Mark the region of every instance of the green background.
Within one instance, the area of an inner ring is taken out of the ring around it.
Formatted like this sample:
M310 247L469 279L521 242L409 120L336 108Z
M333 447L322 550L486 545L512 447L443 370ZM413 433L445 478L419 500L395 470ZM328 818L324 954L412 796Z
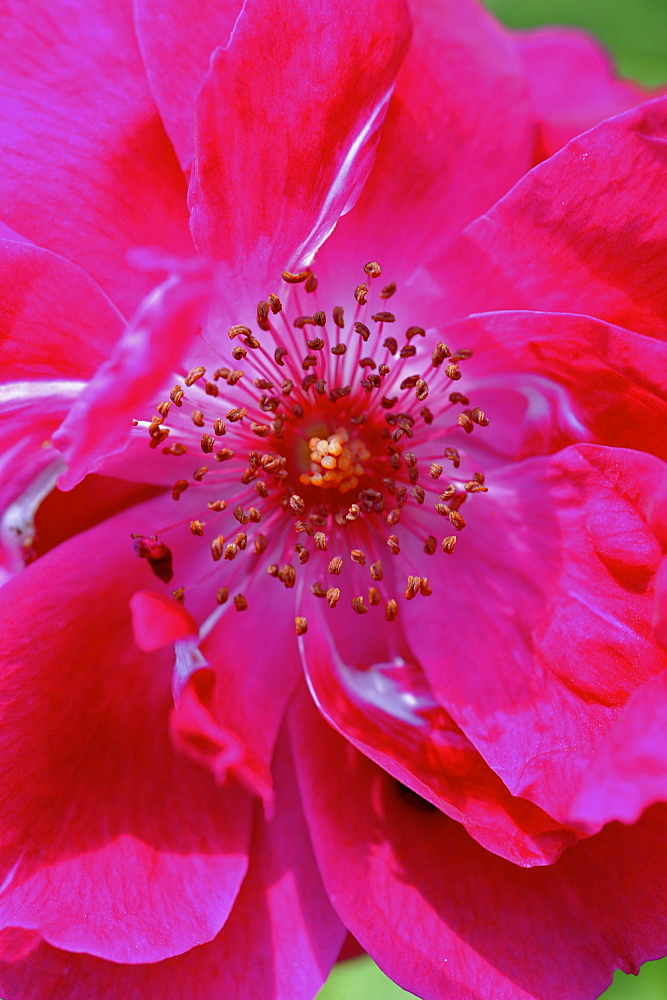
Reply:
M547 23L575 24L594 32L613 53L620 74L637 80L649 86L655 86L667 83L667 0L487 0L487 5L502 21L513 27L529 27ZM368 958L341 963L334 970L317 1000L395 1000L412 996L391 983ZM604 1000L667 1000L667 960L645 964L637 978L617 972L612 985L603 995Z

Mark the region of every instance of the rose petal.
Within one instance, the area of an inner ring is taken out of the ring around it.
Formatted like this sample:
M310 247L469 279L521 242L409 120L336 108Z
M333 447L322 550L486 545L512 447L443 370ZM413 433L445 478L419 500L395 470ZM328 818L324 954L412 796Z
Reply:
M354 200L367 176L396 74L406 50L409 33L408 15L402 0L360 5L342 1L334 7L321 0L302 6L282 0L247 0L235 27L228 49L216 49L196 107L196 152L189 198L196 248L228 264L236 275L247 276L260 283L279 274L284 268L306 263ZM273 112L276 95L280 95L280 115Z
M530 172L487 214L470 225L456 243L432 264L433 274L438 276L438 301L451 317L486 311L520 309L587 314L651 336L667 324L667 293L664 280L664 250L667 240L667 150L664 137L667 126L667 97L650 102L607 122L573 140L565 148ZM650 204L650 213L641 208Z
M487 477L489 492L465 505L466 526L450 564L434 563L430 575L433 592L445 595L439 611L432 598L409 601L400 612L413 649L441 703L515 795L525 796L562 822L568 823L570 802L581 781L583 768L637 686L667 667L667 659L652 640L650 624L653 611L652 580L662 557L661 546L646 521L649 499L665 488L665 466L658 459L635 452L581 445L551 457L514 464Z
M199 997L237 997L241 979L243 997L252 1000L310 1000L322 984L346 934L330 905L321 882L299 801L295 776L287 747L279 747L274 768L277 793L275 817L268 823L258 814L249 869L230 918L215 940L176 958L149 965L117 965L84 955L72 955L44 945L33 951L36 942L26 939L1 940L4 961L0 969L0 990L7 1000L89 1000L90 996L100 1000L141 1000L158 996L164 1000L192 1000L194 983Z
M137 585L149 585L150 570L132 554L130 531L151 525L151 504L119 516L59 546L26 569L3 588L1 636L4 677L3 763L2 876L5 880L0 909L2 924L38 929L51 944L127 963L157 961L215 937L228 915L246 868L251 799L236 790L216 788L208 775L173 754L169 739L172 655L140 652L133 643L128 602Z
M163 122L184 170L188 170L192 162L194 139L193 131L195 99L207 72L211 54L216 47L227 45L237 17L243 5L242 0L199 0L195 3L185 3L180 0L135 0L134 7L137 34L150 85Z
M0 128L3 169L0 185L0 214L9 225L34 242L56 251L88 271L128 316L150 287L148 276L129 269L125 263L126 251L134 245L161 245L174 253L192 253L185 212L185 183L148 90L136 42L129 5L63 0L56 11L43 0L17 0L3 6L0 34L2 41L2 107Z
M315 851L327 890L345 924L390 977L416 995L448 1000L588 1000L608 986L614 967L636 972L641 962L663 955L667 947L664 863L665 807L656 807L633 828L615 825L567 850L554 866L521 869L482 849L458 825L434 809L417 808L399 789L397 783L320 721L308 704L299 700L291 723L300 785Z

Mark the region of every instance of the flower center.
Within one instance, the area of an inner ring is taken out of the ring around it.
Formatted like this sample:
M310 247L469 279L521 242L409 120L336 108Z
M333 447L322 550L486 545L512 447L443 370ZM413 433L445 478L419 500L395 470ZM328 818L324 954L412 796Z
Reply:
M193 589L211 584L219 605L238 587L232 601L240 612L248 606L243 592L258 573L265 573L290 590L304 573L312 595L335 607L346 585L353 608L360 615L381 604L389 621L396 617L400 600L430 595L429 576L415 565L415 540L419 540L420 559L453 552L457 535L466 525L460 509L470 494L487 491L481 472L461 476L462 456L451 442L489 423L484 414L451 385L462 377L461 364L470 357L470 350L453 351L441 342L431 346L425 329L409 325L402 344L384 330L398 319L384 308L373 310L366 281L353 290L354 319L346 331L345 308L334 305L330 321L324 308L303 311L300 294L314 295L317 278L308 269L298 274L283 273L290 301L286 305L273 293L257 305L256 332L247 324L233 324L224 343L213 345L202 335L202 348L215 362L195 366L169 392L150 421L136 421L136 427L179 471L171 492L186 516L152 536L134 536L135 550L165 583L180 571L183 585L172 593L180 601ZM166 537L185 526L199 547L208 541L212 566L202 574L200 554L187 566L174 566ZM425 405L434 375L441 380L432 409ZM382 273L374 261L363 268L371 281ZM393 282L379 292L383 304L397 290ZM306 616L296 616L297 633L307 631ZM395 561L388 573L382 563L387 557Z

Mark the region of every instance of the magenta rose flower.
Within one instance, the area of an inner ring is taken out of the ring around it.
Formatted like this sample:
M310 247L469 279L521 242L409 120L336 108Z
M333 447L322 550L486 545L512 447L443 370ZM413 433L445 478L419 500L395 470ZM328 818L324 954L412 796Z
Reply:
M514 37L468 2L353 4L238 3L198 5L139 0L133 6L17 4L4 27L3 322L3 541L7 581L2 588L2 993L6 999L314 997L349 933L405 989L440 1000L593 1000L618 966L628 969L667 952L664 882L667 587L665 256L667 99L650 100L613 78L593 43L569 32ZM587 82L584 106L553 84L552 61L566 59Z

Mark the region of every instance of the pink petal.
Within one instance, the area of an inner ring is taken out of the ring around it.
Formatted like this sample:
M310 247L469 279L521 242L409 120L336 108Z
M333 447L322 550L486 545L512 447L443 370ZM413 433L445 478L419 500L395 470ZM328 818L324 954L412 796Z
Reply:
M213 938L226 920L246 869L251 799L235 789L218 789L206 774L173 754L167 725L171 708L171 654L141 653L133 643L128 601L137 586L151 586L150 569L132 553L130 533L151 523L150 503L75 537L41 558L5 586L0 630L4 676L3 764L2 875L5 881L0 910L3 925L37 929L50 944L122 962L151 962L175 955Z
M145 79L128 5L63 0L56 11L42 0L19 0L4 6L1 25L3 85L1 125L3 170L0 186L1 216L10 226L34 242L56 251L88 271L127 315L149 289L149 277L125 266L126 250L136 245L160 245L175 253L192 253L187 228L184 180L160 122Z
M194 758L212 770L218 781L224 782L229 771L270 804L272 796L270 765L276 739L286 707L301 674L290 603L268 577L242 587L249 606L239 613L230 599L203 629L205 636L199 646L208 670L195 673L178 700L172 725L177 743Z
M196 152L189 200L196 248L227 263L236 274L260 283L288 267L307 263L343 212L349 209L369 171L393 83L407 47L410 24L403 0L357 4L342 2L333 7L322 0L303 5L273 0L247 0L227 49L216 49L196 107Z
M568 823L571 800L582 780L582 770L638 685L667 668L667 657L652 641L653 578L662 558L661 546L646 521L651 497L665 490L665 469L661 461L637 452L580 445L548 458L528 460L497 471L487 478L488 491L466 514L467 525L450 564L430 573L433 590L447 595L440 612L427 602L409 601L401 613L412 647L441 703L515 795L525 796L562 822Z
M365 628L349 606L331 610L325 601L320 601L308 613L309 631L302 641L304 662L312 695L325 718L355 746L405 786L464 826L482 846L520 865L549 864L577 837L572 830L564 829L531 803L512 796L447 713L439 706L398 622L388 631Z
M438 278L440 304L450 316L505 309L526 309L587 314L652 336L667 323L667 292L664 280L664 249L667 238L667 182L665 140L667 125L667 98L656 100L609 121L573 140L567 147L534 169L501 201L483 217L472 223L455 244L431 265Z
M184 607L165 595L154 591L138 591L132 595L129 603L135 640L140 650L147 652L153 652L186 637L197 633L197 624Z
M69 468L59 481L62 489L71 489L87 474L102 468L108 455L117 453L127 445L133 417L147 407L152 396L164 388L197 333L210 298L210 275L204 267L197 272L171 276L146 299L116 345L108 360L97 371L53 439L66 458Z
M588 317L565 314L508 311L482 314L449 325L441 332L445 342L473 347L473 358L467 363L466 380L472 398L489 416L492 424L482 433L484 447L504 447L514 457L555 450L582 438L620 447L637 448L667 458L667 439L662 429L667 423L667 353L665 342ZM524 414L505 413L510 393L523 393L527 396ZM551 398L557 406L546 405ZM540 401L530 406L534 396Z
M249 870L229 920L216 939L181 956L150 965L117 965L84 955L72 955L44 945L33 951L31 940L0 939L4 961L0 969L0 992L10 1000L111 1000L146 1000L155 996L165 1000L192 1000L193 994L200 998L243 996L244 1000L313 1000L340 948L345 932L328 901L319 876L299 801L290 757L284 746L278 753L275 766L277 794L275 818L268 823L258 814Z
M401 792L396 782L317 719L309 706L300 701L292 729L299 776L309 826L324 883L343 921L389 976L415 995L441 1000L590 1000L608 985L615 966L635 972L642 961L662 956L667 948L666 876L662 859L666 820L663 806L653 810L634 828L615 825L567 850L555 865L524 870L480 848L461 827L437 811L420 808Z
M208 69L211 54L216 47L227 45L237 17L243 5L242 0L199 0L195 3L186 3L181 0L135 0L134 7L137 32L150 86L166 130L179 157L182 167L187 170L190 166L193 154L194 105L196 97Z
M552 155L571 139L605 119L623 113L651 96L632 83L618 79L611 59L596 39L580 29L560 27L544 27L532 31L512 33L526 74L533 116L538 128L537 149L539 159Z
M420 0L412 5L414 31L412 44L398 77L373 169L353 214L342 221L323 253L325 258L360 267L365 261L378 259L392 279L410 273L453 239L474 218L485 211L517 181L531 165L532 131L522 65L510 36L473 0Z

